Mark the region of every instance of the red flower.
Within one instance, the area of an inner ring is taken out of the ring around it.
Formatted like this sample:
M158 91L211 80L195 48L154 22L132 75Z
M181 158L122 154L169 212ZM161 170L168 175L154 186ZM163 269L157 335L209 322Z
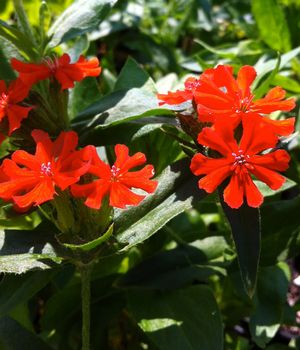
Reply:
M144 154L139 152L130 157L128 153L128 148L124 145L118 144L115 146L116 160L112 167L102 161L97 154L96 149L93 147L92 163L89 172L99 178L90 183L81 185L77 184L71 187L72 194L76 197L87 197L85 203L89 208L100 209L103 197L109 194L109 205L115 207L124 208L128 205L138 205L145 197L145 195L140 195L131 191L132 188L136 188L141 189L150 193L154 192L157 186L157 182L149 179L154 176L154 170L152 165L147 165L140 170L131 172L129 170L146 162L146 158Z
M22 120L27 118L29 111L34 107L25 107L18 104L23 101L27 96L30 89L25 85L18 79L10 84L8 88L3 80L0 80L0 123L7 115L9 126L9 135L15 130L19 128Z
M0 174L0 198L7 200L11 200L20 208L28 208L32 205L39 205L52 199L55 194L55 186L58 186L62 191L79 180L80 176L87 172L90 165L88 161L89 157L89 147L79 151L75 151L78 142L78 138L75 132L62 132L53 143L46 132L39 130L33 130L32 135L36 143L36 151L34 155L28 153L22 150L15 151L10 159L5 159L1 165Z
M54 77L61 85L62 90L74 87L74 81L78 82L89 76L97 76L100 74L101 70L98 59L95 57L87 61L82 55L76 63L70 63L70 58L68 54L65 54L59 58L54 58L53 60L49 58L44 59L44 62L39 64L27 63L22 62L14 58L11 61L12 67L20 74L19 78L26 84L30 86L41 80Z
M159 105L167 104L172 105L180 104L186 101L194 99L193 98L195 90L199 87L200 82L198 79L191 77L185 81L184 86L185 84L185 89L183 90L178 90L174 92L168 92L168 94L157 94L157 98L160 100Z
M231 120L234 126L238 125L242 119L252 117L260 118L262 114L268 114L275 111L291 111L295 106L295 100L292 98L284 101L285 91L280 87L276 87L270 90L264 98L254 101L254 96L251 92L250 86L256 77L256 72L254 68L250 66L243 66L239 71L236 80L233 76L233 71L231 66L220 65L215 68L206 70L200 77L200 83L194 95L198 111L199 119L204 122L218 122L220 119L227 118L229 122ZM261 119L278 135L288 135L293 132L294 126L295 118L279 121L272 120L268 118Z
M199 180L199 188L211 194L227 177L231 177L230 181L224 191L224 200L231 208L239 208L243 203L245 196L249 206L254 207L259 207L263 201L263 197L251 178L251 174L268 185L271 189L276 190L280 188L285 181L284 177L275 171L283 171L287 169L290 157L285 150L278 150L265 154L260 153L275 146L277 142L277 137L262 123L258 123L254 120L250 119L246 119L244 126L244 131L239 146L234 138L232 128L225 121L220 129L215 130L211 128L204 128L198 137L198 143L209 147L222 155L222 158L211 158L199 153L192 158L190 170L196 175L206 175Z

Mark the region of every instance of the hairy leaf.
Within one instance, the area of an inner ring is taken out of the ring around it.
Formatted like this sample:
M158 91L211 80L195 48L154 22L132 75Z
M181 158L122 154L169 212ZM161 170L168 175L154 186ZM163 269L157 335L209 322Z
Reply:
M48 45L52 48L66 41L90 31L95 30L98 26L107 15L112 7L116 4L117 0L77 0L63 12L54 23L49 30L48 35L51 39Z

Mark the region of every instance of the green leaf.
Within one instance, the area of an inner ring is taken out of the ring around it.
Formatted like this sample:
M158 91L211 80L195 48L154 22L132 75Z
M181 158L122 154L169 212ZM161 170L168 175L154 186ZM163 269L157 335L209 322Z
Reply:
M0 231L0 272L20 274L30 270L41 269L49 269L54 265L62 261L62 253L60 247L52 235L45 229L39 227L35 230L29 231L16 231L10 230Z
M234 59L236 55L235 53L231 52L232 51L231 49L228 51L220 49L217 49L209 45L203 41L199 39L195 39L194 41L198 44L205 48L208 51L217 55L217 56L232 59ZM233 51L237 51L235 47Z
M274 201L266 203L261 207L262 229L262 239L261 264L268 265L276 264L277 261L285 260L299 254L300 244L300 231L299 218L298 218L300 210L300 196L289 200Z
M77 0L62 13L50 28L48 35L51 39L48 45L51 49L52 48L62 43L75 37L91 31L97 28L99 25L107 15L112 7L116 4L117 0L89 0L88 2L85 0Z
M26 59L31 60L36 60L38 56L37 50L35 49L35 45L31 42L27 36L17 29L0 20L0 36L1 36L11 42L20 52Z
M300 92L300 83L295 80L289 77L283 75L279 75L279 74L275 76L272 81L272 84L276 86L280 86L284 89L291 92L299 94Z
M281 324L284 306L286 302L286 298L290 277L290 271L288 265L285 263L280 263L275 266L262 268L259 273L256 292L254 298L254 310L250 319L250 331L253 339L259 347L264 348L269 341L274 337Z
M84 244L79 244L79 245L63 243L63 247L64 246L73 250L89 251L97 247L108 240L111 236L113 232L113 224L112 224L105 233L96 239Z
M97 79L93 77L88 77L81 81L79 85L77 83L74 88L69 90L69 110L72 117L76 116L78 114L93 103L100 99L98 98L101 96L97 82Z
M11 205L6 204L2 207L0 207L0 228L4 229L27 230L31 230L37 227L41 222L41 218L38 212L36 211L33 212L29 214L25 214L21 215L16 213L12 210Z
M157 180L159 185L154 194L148 196L138 207L132 207L125 211L120 211L116 212L115 221L115 238L122 244L127 244L126 249L143 241L148 238L156 232L175 216L192 207L194 203L205 197L206 193L198 188L197 182L197 178L192 175L189 169L189 160L184 159L173 164L165 170Z
M269 72L273 71L275 68L278 61L278 59L269 59L269 57L265 55L266 56L262 56L260 60L254 66L258 76L257 78L252 85L252 88L255 89L258 84L263 76ZM290 51L285 54L281 55L281 59L279 71L284 67L294 58L300 53L300 47L298 47Z
M21 345L21 349L40 350L52 350L52 348L42 341L38 336L22 327L18 322L9 317L4 317L0 319L0 349L19 350Z
M268 91L269 87L273 80L273 79L278 72L279 70L281 59L279 54L275 68L265 80L259 87L255 89L255 98L259 99L260 98Z
M3 40L1 37L0 42L0 79L3 80L12 80L16 77L15 73L11 67L9 62L9 58L8 58L6 53L7 47L5 47L7 42L7 40L5 44L4 38Z
M143 69L141 67L134 59L128 58L119 75L114 87L114 91L135 88L139 88L149 92L156 93L156 88L154 82L147 72Z
M252 0L252 10L258 26L262 40L273 49L277 51L284 52L291 50L290 35L289 30L285 16L282 8L277 0Z
M125 276L120 279L119 284L123 287L133 287L159 289L175 289L191 283L200 282L206 282L210 276L218 274L225 275L226 273L225 269L210 262L206 254L207 244L206 240L197 241L197 247L186 245L182 245L172 250L160 252L145 260L128 272ZM212 237L215 239L210 242L215 246L211 249L220 248L219 256L222 255L226 246L223 237ZM205 250L200 250L203 244Z
M288 189L290 189L298 185L297 184L297 183L290 179L286 178L286 180L282 186L281 187L281 188L275 191L273 190L263 182L258 180L254 180L255 185L256 185L259 190L263 195L265 197L273 196L274 195L282 192Z
M78 127L82 126L83 129L95 127L100 128L105 128L125 122L149 116L160 115L173 115L173 113L167 109L159 108L157 99L156 99L155 95L141 89L135 88L128 90L121 90L105 96L97 102L93 104L83 111L74 119L73 123L74 127Z
M47 284L51 279L53 277L53 273L48 271L35 271L19 276L9 275L5 275L0 284L1 291L0 300L0 318L7 314L21 303L25 303Z
M129 308L135 319L139 325L146 334L160 350L202 350L223 349L223 329L220 315L216 301L210 289L207 286L201 285L191 287L170 292L159 292L143 290L141 291L130 290L128 293L128 300Z
M21 274L29 271L36 270L44 270L49 269L53 267L57 264L61 263L62 259L56 256L49 254L30 254L29 253L25 254L12 255L4 256L0 256L0 273L6 273Z
M260 239L261 232L260 213L258 208L254 208L248 207L245 203L238 209L231 209L223 200L222 194L220 197L224 212L229 222L235 244L242 280L246 291L249 296L252 297L255 291L260 253Z

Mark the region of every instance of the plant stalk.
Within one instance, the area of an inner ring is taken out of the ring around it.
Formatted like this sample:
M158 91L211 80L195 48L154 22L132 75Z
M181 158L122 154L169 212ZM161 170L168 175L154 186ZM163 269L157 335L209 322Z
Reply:
M81 289L82 311L82 350L90 350L90 310L91 292L90 288L92 265L88 264L80 266L81 282Z

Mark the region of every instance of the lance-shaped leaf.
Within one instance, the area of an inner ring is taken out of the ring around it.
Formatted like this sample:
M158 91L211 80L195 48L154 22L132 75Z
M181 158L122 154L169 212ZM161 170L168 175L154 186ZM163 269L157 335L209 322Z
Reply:
M252 297L255 290L257 277L258 267L260 255L261 228L260 213L258 208L253 208L248 206L244 203L239 209L232 209L223 201L223 197L221 194L220 198L224 212L229 222L236 249L242 280L246 291L249 296Z
M96 102L80 113L73 121L74 127L78 128L83 127L83 131L88 127L106 128L115 125L148 116L159 115L173 115L173 112L167 109L159 108L157 99L153 93L137 88L133 88L128 90L120 90L107 95Z
M138 88L155 93L157 92L154 82L147 72L132 58L128 58L119 75L114 87L114 91L125 89L134 88L134 87Z
M262 245L261 264L266 266L275 264L279 261L285 260L298 255L300 247L299 219L298 217L300 210L300 197L298 196L288 200L283 200L270 202L266 202L261 208L262 228Z
M24 57L30 60L35 60L38 56L37 49L36 51L35 46L32 42L27 36L17 29L9 25L3 21L0 21L0 36L6 39L14 45L20 52Z
M210 289L204 285L198 285L187 288L169 292L141 290L130 290L128 293L129 309L138 324L159 350L212 350L223 349L223 329L220 315L216 301Z
M259 273L258 278L257 289L254 298L254 308L250 320L250 331L253 339L259 347L264 348L269 341L274 337L281 324L287 295L290 277L290 273L289 266L285 263L281 262L274 266L262 268Z
M51 39L48 45L51 48L56 46L61 43L96 29L106 16L118 0L78 0L66 9L54 23L49 30L48 35Z
M0 317L2 317L10 312L19 305L27 302L31 298L39 291L50 281L53 276L55 272L53 271L37 271L24 274L20 276L11 275L5 275L0 284L1 291L0 300Z
M120 243L128 245L125 247L128 248L143 241L148 238L160 229L170 220L182 212L192 207L193 203L202 199L207 194L203 191L200 191L197 186L197 178L192 175L189 168L189 162L186 158L173 164L165 170L157 180L159 184L155 193L147 197L139 206L131 208L125 211L120 211L116 212L115 223L115 236Z

